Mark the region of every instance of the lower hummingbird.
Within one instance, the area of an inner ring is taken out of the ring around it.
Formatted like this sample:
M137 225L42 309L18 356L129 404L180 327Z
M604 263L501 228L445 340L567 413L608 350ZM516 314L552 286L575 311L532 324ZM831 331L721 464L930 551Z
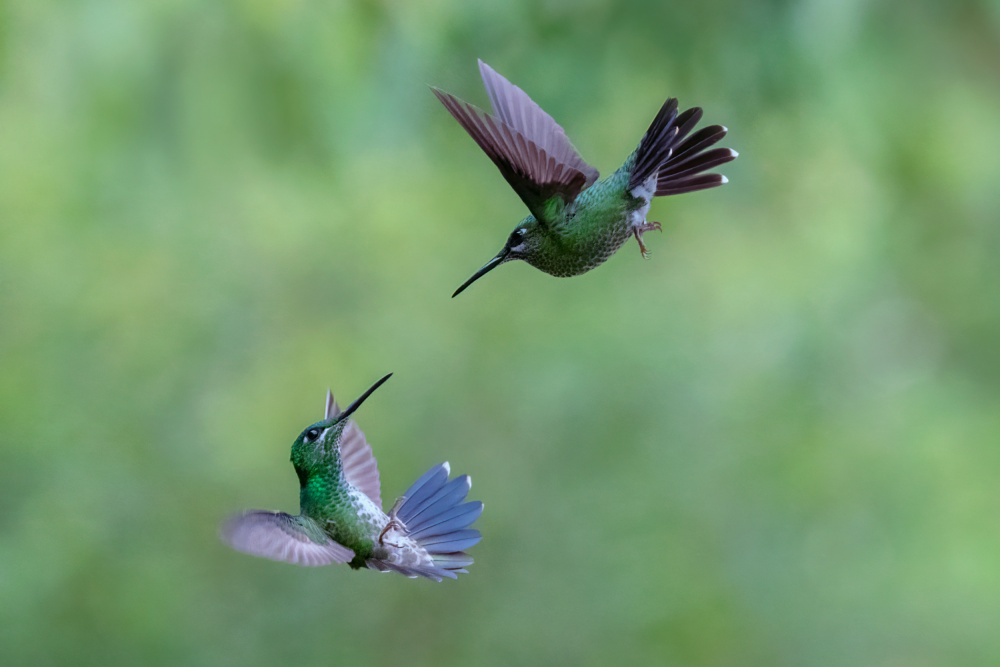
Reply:
M635 237L644 258L648 256L642 237L644 232L661 229L660 223L645 221L651 198L717 187L728 182L722 174L702 172L737 158L737 152L728 148L709 149L728 133L724 126L712 125L690 134L701 118L702 110L696 106L678 114L678 99L667 98L635 150L611 176L595 184L600 173L581 158L558 123L518 87L479 60L480 73L492 106L492 114L434 87L432 91L493 162L530 211L509 236L501 251L454 292L453 297L500 264L519 259L553 276L575 276L604 263L631 235Z
M291 447L291 460L300 481L300 515L254 509L233 517L222 526L221 537L234 549L257 556L307 566L347 563L354 569L366 567L382 571L394 571L409 577L423 576L440 582L443 577L455 578L474 562L464 551L480 541L480 531L468 527L482 514L483 502L463 502L472 486L467 474L448 481L450 470L448 462L433 467L418 479L395 503L387 515L382 509L378 467L370 447L358 426L348 418L391 374L377 382L342 412L328 390L324 419L304 429Z

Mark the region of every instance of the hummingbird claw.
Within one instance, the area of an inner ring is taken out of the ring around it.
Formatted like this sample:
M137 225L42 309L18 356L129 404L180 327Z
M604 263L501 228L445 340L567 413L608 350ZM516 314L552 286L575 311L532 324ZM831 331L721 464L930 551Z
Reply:
M403 545L391 542L386 540L385 537L388 532L393 529L404 534L406 530L405 524L393 516L392 515L386 525L380 533L378 537L378 542L380 546L389 546L395 548L402 548Z
M633 232L638 244L643 258L648 260L649 256L648 251L642 240L642 235L644 232L654 230L663 231L659 222L643 222L643 223L633 228Z
M642 232L637 229L636 228L633 232L639 246L641 254L644 259L649 259L649 254L647 249L642 240Z
M395 502L389 513L389 520L386 525L380 533L378 537L378 543L382 546L390 546L396 548L402 548L402 545L386 541L384 539L387 533L393 529L404 534L408 531L405 525L396 515L400 507L406 499L406 496L400 496Z

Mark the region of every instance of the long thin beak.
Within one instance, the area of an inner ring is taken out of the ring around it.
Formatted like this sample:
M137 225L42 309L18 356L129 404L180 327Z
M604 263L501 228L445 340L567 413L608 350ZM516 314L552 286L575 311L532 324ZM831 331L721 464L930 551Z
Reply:
M501 252L487 263L467 280L453 293L452 298L453 298L463 291L470 285L484 275L505 261L510 251L505 247Z
M376 383L357 399L345 410L335 417L335 422L343 421L349 417L374 391L392 376L392 373L389 373L376 382Z

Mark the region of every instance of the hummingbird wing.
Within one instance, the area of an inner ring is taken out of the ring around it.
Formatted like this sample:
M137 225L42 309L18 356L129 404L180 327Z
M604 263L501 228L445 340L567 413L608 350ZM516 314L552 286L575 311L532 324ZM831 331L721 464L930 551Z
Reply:
M480 72L493 108L493 114L487 113L475 106L436 88L432 88L433 92L455 118L497 166L504 177L538 220L544 222L545 203L556 196L567 203L572 202L580 192L597 180L600 173L581 158L561 127L523 91L480 60Z
M380 496L380 478L376 460L370 446L367 442L363 433L353 420L348 422L343 431L340 445L341 451L341 459L345 476L348 482L361 491L379 507L383 507ZM332 394L328 389L325 419L340 414L341 410L335 401Z
M584 161L566 135L562 127L521 89L509 81L479 59L480 72L496 117L536 144L557 162L582 173L586 179L583 187L588 187L596 181L599 176L599 171Z
M290 515L286 513L255 510L231 518L222 526L221 537L225 542L238 551L278 561L282 561L304 566L318 566L351 561L354 557L354 551L330 539L314 521L306 517Z

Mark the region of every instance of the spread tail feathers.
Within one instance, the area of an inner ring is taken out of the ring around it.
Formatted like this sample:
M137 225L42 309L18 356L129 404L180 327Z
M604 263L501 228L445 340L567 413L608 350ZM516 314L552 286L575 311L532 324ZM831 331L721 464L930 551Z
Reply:
M724 184L727 180L724 175L714 173L706 174L702 172L735 159L738 154L734 150L726 148L708 149L726 135L727 129L720 125L708 126L688 136L702 116L702 109L695 107L678 114L678 101L671 97L663 105L636 149L634 164L629 182L629 190L647 183L649 179L656 177L654 196L661 196L701 190Z
M430 469L409 488L389 516L402 523L406 534L425 550L430 560L419 564L399 565L385 561L370 561L369 565L381 570L394 570L408 576L420 575L440 581L442 577L457 578L457 573L465 573L474 560L464 551L481 541L480 531L469 527L483 512L483 503L479 501L463 502L472 486L468 475L463 475L448 481L451 466L446 462Z

